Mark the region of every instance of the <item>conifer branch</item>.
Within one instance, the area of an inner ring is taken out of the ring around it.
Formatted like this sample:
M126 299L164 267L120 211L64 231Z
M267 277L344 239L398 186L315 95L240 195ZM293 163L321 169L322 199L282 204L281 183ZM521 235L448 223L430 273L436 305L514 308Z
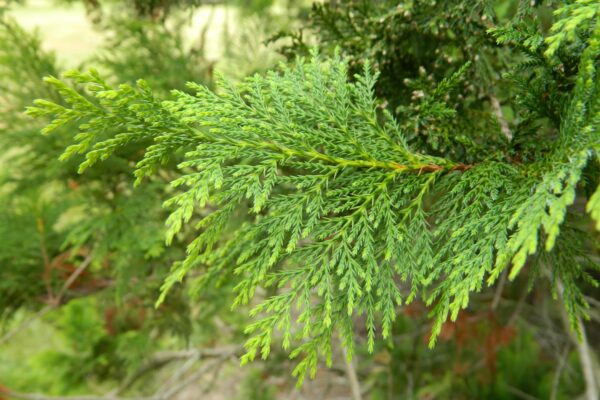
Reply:
M164 283L159 301L194 268L206 269L195 289L199 291L225 278L235 283L233 307L250 303L259 287L274 287L280 290L253 308L242 363L268 357L276 334L292 358L300 358L294 373L300 385L306 375L314 377L319 357L331 364L331 336L337 331L350 358L353 353L354 315L364 315L368 350L373 351L378 330L383 338L389 338L399 305L421 296L432 309L433 324L430 346L434 345L444 323L469 305L470 296L507 273L510 281L520 274L530 256L550 257L553 277L564 282L564 303L574 328L588 305L577 282L597 282L588 272L598 267L572 245L584 239L566 223L585 169L600 148L597 137L599 86L596 74L600 37L595 8L584 0L557 13L566 20L584 21L585 39L563 32L572 22L560 20L545 43L538 32L520 31L517 26L491 30L500 44L513 45L535 60L511 73L533 118L549 118L558 138L538 153L536 160L508 164L494 150L461 163L444 151L426 152L413 133L442 134L439 125L457 115L443 101L458 84L470 62L439 82L430 93L409 106L411 121L401 123L374 98L378 75L366 60L362 72L349 81L349 62L338 54L325 59L313 51L309 59L298 58L293 65L282 64L277 71L250 77L237 86L219 77L216 91L191 83L194 95L175 90L170 101L159 101L145 82L113 88L95 71L66 73L73 85L52 77L46 79L62 96L66 105L40 100L26 111L30 116L54 118L43 131L46 135L66 124L79 123L79 132L61 158L83 157L80 173L132 143L150 143L133 171L139 183L175 155L182 155L181 176L172 182L176 194L164 204L173 211L168 219L167 243L177 239L184 226L194 223L199 235L188 245L186 259L176 263ZM556 57L569 42L582 39L577 70L567 93L550 93L562 107L538 110L535 95L548 86L543 79L520 79L521 70L545 78L554 74ZM587 205L593 217L599 216L600 195L594 194ZM292 320L292 307L299 308L299 316ZM408 291L401 290L398 281L407 282ZM475 139L467 145L477 149Z

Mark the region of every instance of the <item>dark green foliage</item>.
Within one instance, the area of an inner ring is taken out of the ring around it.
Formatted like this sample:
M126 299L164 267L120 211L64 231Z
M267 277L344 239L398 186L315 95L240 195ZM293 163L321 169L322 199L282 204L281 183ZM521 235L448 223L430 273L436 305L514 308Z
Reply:
M472 162L496 150L503 150L505 145L503 136L494 121L493 110L485 105L501 94L502 86L495 71L501 64L497 48L485 31L497 20L493 2L487 1L464 2L455 0L402 2L401 1L350 1L317 3L313 5L309 28L316 34L319 44L327 49L339 48L349 59L351 74L361 71L364 60L370 60L381 75L375 87L377 96L385 99L384 105L397 116L408 140L415 148L434 154L442 154L453 159ZM282 48L284 54L293 55L305 52L307 46L299 35L290 46ZM451 78L452 74L463 68L467 62L472 66Z
M542 399L551 397L555 368L551 361L558 355L545 352L533 327L506 326L498 323L493 314L483 310L475 313L466 312L454 323L446 325L433 357L423 342L426 340L420 315L399 315L394 329L404 333L393 340L393 345L376 347L374 356L375 370L369 381L374 387L369 398L378 399L398 399L434 396L440 399L513 399L516 393L524 393ZM570 384L557 387L557 399L575 398L582 388L578 366L572 360L565 360L567 366L562 379ZM416 307L416 311L423 311Z
M37 304L39 296L43 296L45 289L42 278L44 261L53 254L47 254L46 246L59 248L61 237L46 227L54 224L59 216L69 204L68 198L60 205L51 205L45 202L49 196L63 193L49 184L45 191L42 185L54 176L64 174L65 166L55 169L57 152L67 143L55 137L51 141L39 140L39 125L34 123L18 110L31 100L41 95L58 100L54 93L39 85L32 77L56 72L53 58L45 55L40 49L39 38L27 35L14 21L2 18L0 22L0 84L2 88L0 100L0 144L4 150L1 159L3 167L0 173L0 197L2 205L0 230L3 238L0 245L3 278L0 287L0 313L3 317L26 304L31 306ZM38 152L41 147L55 151ZM14 230L17 226L21 228L16 235ZM39 170L38 174L31 173Z

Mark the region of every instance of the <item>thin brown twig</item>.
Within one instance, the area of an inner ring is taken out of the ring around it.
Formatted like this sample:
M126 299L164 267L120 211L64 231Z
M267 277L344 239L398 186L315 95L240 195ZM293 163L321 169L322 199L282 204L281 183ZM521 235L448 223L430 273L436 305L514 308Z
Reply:
M78 267L66 280L55 298L53 303L55 307L59 305L67 291L72 285L75 281L85 270L91 263L93 259L93 252L90 252Z
M495 292L494 297L491 304L491 310L494 311L496 310L502 297L503 290L505 286L507 278L508 273L508 269L504 269L500 277L498 285Z
M586 387L584 398L587 400L598 400L599 396L598 385L596 381L594 365L592 358L592 351L588 342L584 324L580 316L576 319L581 331L579 338L570 327L569 318L565 311L564 307L560 307L561 315L565 328L568 332L569 336L573 342L577 349ZM557 280L557 290L562 301L564 294L564 284L559 280Z
M531 395L515 387L511 386L507 386L508 391L520 399L525 400L539 400L539 398Z
M170 352L162 356L169 356L175 359L179 359L195 357L199 357L198 354L203 355L217 355L212 362L207 362L191 375L184 380L177 383L173 386L160 391L153 395L144 397L119 397L116 392L98 396L52 396L35 393L24 393L7 390L0 390L0 394L8 399L23 400L170 400L185 388L202 377L208 371L226 361L238 352L239 347L228 347L219 349L203 349L180 352Z
M493 95L490 96L490 101L492 109L498 120L502 132L510 143L511 139L512 141L513 136L502 110L501 105L498 99Z
M195 364L200 361L200 357L198 356L191 357L180 366L175 371L161 386L158 391L156 396L159 397L164 393L168 392L169 389L183 378L186 373L192 369L193 369Z
M362 394L358 378L353 362L349 359L348 354L346 349L343 345L341 346L346 368L346 374L352 391L352 395L354 400L362 400Z
M150 400L150 398L123 398L100 396L51 396L42 394L34 393L23 393L7 390L3 390L0 394L10 399L27 400Z
M182 360L195 359L217 358L236 349L233 345L228 347L207 349L195 349L179 351L165 351L156 353L151 359L143 364L127 379L121 384L121 386L109 394L109 396L117 396L122 394L144 375L173 362Z
M564 348L560 356L558 364L554 374L552 388L550 396L550 400L556 400L560 383L560 379L566 363L571 347L568 343Z
M51 296L49 300L49 304L44 307L33 316L17 326L17 327L8 332L0 338L0 346L7 342L18 333L26 329L49 312L59 306L63 298L67 291L75 281L90 264L93 258L91 251L80 265L67 279L56 296Z
M187 378L178 384L170 388L159 395L152 398L158 400L168 400L172 398L180 392L185 388L199 379L207 372L216 367L222 363L227 361L232 355L236 353L237 349L236 350L230 351L223 354L218 358L211 362L205 364Z
M0 338L0 347L11 339L17 334L21 332L29 327L36 321L41 318L54 308L49 305L47 305L30 318L23 322L13 329L9 331Z

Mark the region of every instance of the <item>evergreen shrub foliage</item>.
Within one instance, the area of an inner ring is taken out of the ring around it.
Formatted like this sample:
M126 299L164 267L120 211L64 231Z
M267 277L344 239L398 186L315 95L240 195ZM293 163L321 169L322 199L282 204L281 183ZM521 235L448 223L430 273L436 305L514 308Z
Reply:
M0 145L3 151L0 157L0 264L0 320L3 330L0 342L2 346L17 336L9 329L12 317L20 310L19 318L32 314L32 319L43 316L56 322L73 310L95 316L94 323L76 325L77 335L67 332L69 323L76 323L76 318L66 319L64 324L56 323L65 339L65 346L46 352L42 371L53 370L54 374L35 380L35 371L24 372L24 382L3 377L13 390L30 390L34 387L63 394L77 392L92 380L109 381L131 373L152 353L160 348L162 338L189 338L192 328L187 295L178 289L159 309L154 309L156 294L173 261L185 254L183 245L166 247L164 243L166 210L161 206L166 193L165 178L157 175L139 190L134 190L130 166L148 144L143 142L121 147L101 168L83 176L77 173L79 161L61 162L59 156L69 144L77 124L66 124L49 137L41 137L38 132L48 121L31 119L22 113L26 105L41 97L63 104L59 94L50 86L39 81L43 75L60 75L61 67L53 54L42 49L40 35L26 32L8 14L0 16ZM200 48L182 48L180 27L168 29L159 22L128 20L129 24L106 23L105 28L111 39L92 61L115 81L129 81L132 72L151 71L161 78L152 81L157 97L162 97L178 82L174 76L198 80L210 85L208 65ZM165 60L176 59L177 67L170 62L158 66L147 54L158 51ZM203 312L209 321L220 306L217 302ZM127 43L109 54L108 48L115 43ZM133 48L137 51L128 58L125 53ZM98 334L98 323L103 324L102 335ZM186 58L182 53L189 50L192 56Z
M598 284L593 274L598 265L589 258L590 236L578 226L588 216L573 204L584 201L588 214L600 224L600 192L597 188L600 110L600 81L597 76L600 51L600 5L595 0L580 0L543 6L555 13L549 31L541 24L541 6L523 1L513 18L497 19L491 2L441 1L431 13L433 1L408 2L396 7L387 2L353 2L340 6L317 6L315 12L336 35L327 41L341 45L331 57L313 51L264 75L255 75L236 85L220 77L214 91L200 84L188 84L193 93L174 91L170 100L162 101L145 81L115 86L108 83L95 70L66 72L63 81L51 76L45 79L63 99L38 100L26 112L33 117L54 118L42 131L48 135L68 124L78 124L78 132L60 158L81 160L80 173L134 145L145 148L132 171L139 185L172 159L179 159L179 174L170 184L179 191L164 203L171 213L167 220L167 243L176 243L182 229L192 222L198 234L188 245L185 258L175 263L164 283L158 303L193 270L203 271L192 287L198 294L213 284L234 283L234 306L251 303L258 287L274 288L270 297L253 306L243 362L268 356L276 333L292 358L302 357L294 372L301 383L307 371L314 377L319 356L331 363L332 337L336 331L351 356L356 320L364 322L370 349L378 333L389 338L398 306L420 298L430 307L433 321L430 345L435 344L443 323L468 306L471 295L496 282L504 271L514 280L527 266L532 283L547 272L555 292L559 291L575 330L588 307L581 288ZM514 115L507 124L498 97ZM441 42L439 55L431 48L430 36ZM403 89L390 95L390 81ZM378 7L380 17L362 8ZM395 48L385 47L392 34Z

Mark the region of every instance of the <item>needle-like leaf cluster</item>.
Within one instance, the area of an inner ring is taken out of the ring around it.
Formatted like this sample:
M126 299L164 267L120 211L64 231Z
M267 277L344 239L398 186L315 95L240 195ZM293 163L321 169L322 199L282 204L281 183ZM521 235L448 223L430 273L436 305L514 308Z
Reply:
M273 339L280 334L284 349L291 348L291 357L303 356L294 372L301 382L307 371L314 375L319 355L331 361L331 339L336 331L351 355L357 320L364 323L371 350L377 333L389 338L398 306L419 297L432 307L433 329L430 342L433 346L444 322L469 305L470 295L495 282L506 269L513 280L528 264L534 272L545 268L564 288L564 301L574 327L587 305L579 287L584 282L596 284L590 270L598 267L585 256L585 238L572 222L580 213L572 209L590 170L597 169L600 88L597 72L600 52L599 5L593 0L580 0L558 9L550 35L544 38L539 29L524 29L516 21L489 31L498 43L524 55L525 59L505 76L514 83L515 109L523 118L514 127L515 145L499 158L496 142L485 142L475 163L458 162L437 152L429 154L411 140L410 121L397 120L375 97L378 75L366 60L361 73L349 80L349 62L338 54L329 58L313 53L266 75L255 75L236 85L221 78L215 91L190 83L194 95L176 90L171 100L159 101L145 82L114 87L106 83L96 71L66 73L72 85L51 76L45 80L60 93L66 105L40 99L27 111L30 116L55 118L43 131L47 134L68 123L78 122L79 132L62 156L66 159L82 155L81 172L132 143L146 143L146 150L133 170L139 182L176 154L182 155L181 174L171 185L184 189L164 203L169 209L167 241L174 241L183 227L194 219L198 235L188 246L186 259L176 263L164 284L160 303L170 288L195 268L204 271L195 290L224 281L235 282L236 305L252 303L255 322L249 326L244 362L269 355ZM456 88L470 67L468 63L437 83L428 98L413 100L412 117L421 119L425 135L447 134L444 129L426 129L434 125L461 126L453 119L467 118L469 113L456 113L442 102L446 95ZM597 221L600 216L600 190L587 201L587 209ZM269 288L270 295L262 301L254 301L258 288ZM534 149L539 134L552 141Z

